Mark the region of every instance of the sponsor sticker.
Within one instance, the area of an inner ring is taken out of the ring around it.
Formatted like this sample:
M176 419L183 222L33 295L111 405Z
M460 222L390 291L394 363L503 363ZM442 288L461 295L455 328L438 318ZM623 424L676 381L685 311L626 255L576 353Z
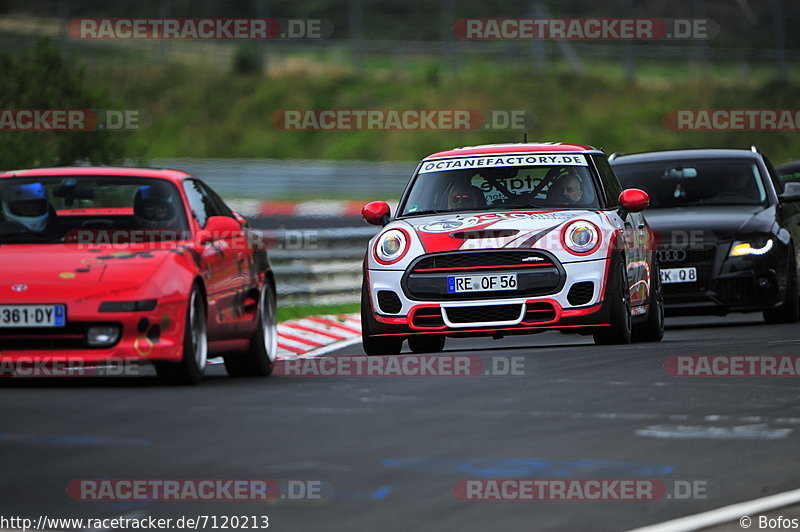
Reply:
M588 166L586 158L580 154L525 154L521 155L515 154L499 155L469 157L423 161L422 166L419 173L425 173L472 168L487 168L513 166L551 166L555 165L568 166Z

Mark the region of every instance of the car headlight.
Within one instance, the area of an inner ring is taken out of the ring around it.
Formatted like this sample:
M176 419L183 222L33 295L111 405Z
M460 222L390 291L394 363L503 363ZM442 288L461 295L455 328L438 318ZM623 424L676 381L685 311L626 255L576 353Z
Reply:
M772 238L765 239L754 239L746 241L735 241L732 246L730 251L729 256L762 255L763 255L769 252L773 248L774 242Z
M581 220L568 223L562 232L562 240L567 250L574 254L584 255L595 251L600 244L601 234L598 228L590 222Z
M376 242L375 251L376 259L383 264L390 264L398 261L404 256L408 249L408 237L406 233L399 229L390 229L380 236Z

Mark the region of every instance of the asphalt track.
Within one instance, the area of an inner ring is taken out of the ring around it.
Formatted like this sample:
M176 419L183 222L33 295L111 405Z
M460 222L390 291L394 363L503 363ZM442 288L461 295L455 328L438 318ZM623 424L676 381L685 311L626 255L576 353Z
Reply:
M477 355L490 367L492 357L524 357L524 375L459 377L282 377L234 380L214 365L201 387L162 387L151 377L57 379L2 379L0 427L0 516L101 517L128 516L269 515L270 530L443 530L486 531L629 529L800 487L797 453L800 424L800 398L798 378L682 378L669 376L662 365L669 355L797 355L800 344L800 325L762 325L758 315L670 319L662 343L596 348L587 337L551 333L493 341L480 339L449 340L445 355ZM88 478L143 479L262 479L322 481L323 500L248 502L74 501L66 494L69 481ZM706 499L642 501L461 501L451 491L458 480L483 478L598 479L626 478L701 481L707 485ZM338 356L361 354L359 344L334 353Z

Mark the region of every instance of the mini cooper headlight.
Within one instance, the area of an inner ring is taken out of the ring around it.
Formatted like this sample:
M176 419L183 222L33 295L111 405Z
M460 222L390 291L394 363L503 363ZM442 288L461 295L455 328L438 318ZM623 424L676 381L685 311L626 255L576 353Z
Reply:
M600 243L600 231L595 225L587 221L581 220L569 223L563 231L562 235L564 244L567 250L575 254L587 254L596 250Z
M386 263L394 263L401 259L405 254L408 248L408 238L405 232L399 229L390 229L380 236L376 244L375 251L375 255L379 262Z
M772 238L767 238L766 240L757 238L746 241L737 241L733 243L729 256L762 255L768 253L772 248L774 243Z

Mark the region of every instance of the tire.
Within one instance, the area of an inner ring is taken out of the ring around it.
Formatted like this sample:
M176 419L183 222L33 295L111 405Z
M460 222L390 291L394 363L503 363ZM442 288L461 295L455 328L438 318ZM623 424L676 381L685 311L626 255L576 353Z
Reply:
M790 248L789 253L786 292L783 302L780 307L763 311L763 315L765 322L770 324L785 323L796 323L800 317L800 299L798 296L796 261L793 248Z
M362 284L361 305L362 347L365 354L369 356L396 355L401 352L404 336L373 336L371 332L377 330L378 323L373 317L365 279Z
M176 363L160 362L155 364L156 370L160 379L172 384L195 385L199 384L202 379L206 364L208 354L206 308L203 293L196 284L192 289L188 300L186 318L184 328L182 358L180 362Z
M634 326L632 339L636 342L658 342L662 340L664 333L664 310L663 291L660 279L660 268L654 256L653 258L653 272L651 272L651 285L655 285L650 294L648 315L646 321L638 325Z
M440 352L444 349L446 337L443 335L427 334L425 335L413 335L409 336L408 341L409 349L414 353L420 354L425 353L436 353Z
M593 334L594 340L597 345L629 344L631 340L632 328L631 306L627 273L624 258L620 256L606 295L606 303L609 307L609 326L599 328Z
M273 365L277 352L276 302L276 298L273 288L265 281L259 294L258 325L251 338L250 347L246 354L230 355L223 357L226 371L230 377L266 377L272 373Z

